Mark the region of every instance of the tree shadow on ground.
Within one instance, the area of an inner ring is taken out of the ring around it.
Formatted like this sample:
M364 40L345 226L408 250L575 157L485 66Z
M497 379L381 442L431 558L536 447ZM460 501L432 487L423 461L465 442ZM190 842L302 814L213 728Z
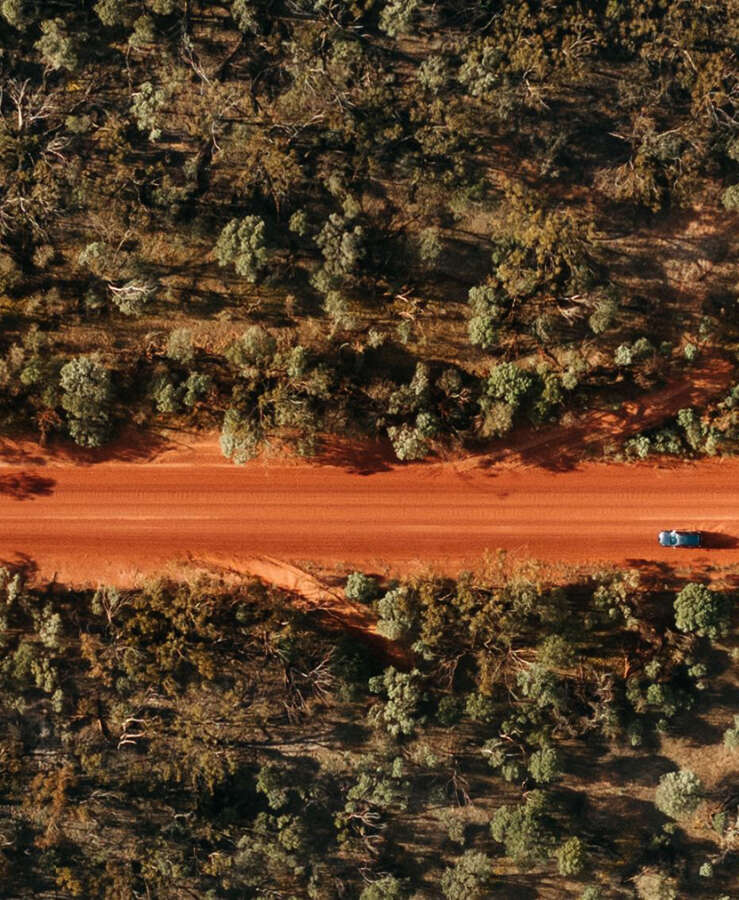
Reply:
M0 476L0 495L4 495L18 501L31 500L38 496L47 496L52 494L56 483L55 479L32 472L24 471Z
M611 784L626 788L631 785L637 785L656 788L661 776L675 769L675 764L670 758L653 753L641 756L631 755L612 756L602 761L597 768L602 769L601 778ZM592 777L597 777L594 772Z
M353 474L368 475L390 470L398 464L389 439L380 439L370 442L355 442L325 437L322 441L315 461L322 465L331 465L343 468Z
M173 449L175 445L172 440L153 431L126 425L112 441L100 448L82 448L65 439L59 439L49 443L49 456L76 464L88 465L107 461L126 462L145 462L153 459L166 450Z
M653 589L663 591L667 589L676 589L682 586L685 580L677 575L674 566L669 563L641 558L630 558L625 561L628 568L638 569L641 581L644 586Z
M34 559L27 554L17 551L13 559L0 559L0 568L4 568L14 574L19 572L25 581L30 581L38 574L38 565Z
M32 465L39 466L47 464L44 456L37 452L32 452L27 449L16 445L6 439L0 439L0 460L8 464L15 465Z

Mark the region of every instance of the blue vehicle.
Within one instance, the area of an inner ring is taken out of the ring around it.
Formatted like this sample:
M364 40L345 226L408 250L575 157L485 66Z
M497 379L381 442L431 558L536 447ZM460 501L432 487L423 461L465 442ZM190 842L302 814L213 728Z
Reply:
M679 547L696 548L701 546L701 532L695 531L682 531L672 530L670 531L661 531L658 538L659 544L664 547Z

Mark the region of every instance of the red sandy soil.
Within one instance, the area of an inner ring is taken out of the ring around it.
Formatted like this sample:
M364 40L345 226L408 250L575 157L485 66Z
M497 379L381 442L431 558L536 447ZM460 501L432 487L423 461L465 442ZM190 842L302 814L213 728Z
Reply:
M285 561L309 560L324 567L342 564L371 571L408 570L422 562L448 573L476 563L484 552L504 548L513 557L580 564L661 562L702 567L739 563L739 460L712 460L668 466L584 464L566 471L488 466L485 460L387 467L363 476L337 466L256 462L239 468L221 460L216 447L171 450L155 463L109 462L86 466L64 463L6 465L0 468L0 560L12 563L27 561L40 578L55 578L68 584L115 582L124 585L155 571L180 572L182 564L209 563L244 571L250 561L266 556ZM657 546L657 530L675 527L707 531L707 548L696 551L674 551Z
M258 461L239 469L223 459L214 436L127 434L101 451L83 451L63 444L42 448L31 442L0 439L0 562L23 566L39 581L54 579L70 585L135 584L148 575L164 573L180 577L195 568L239 577L251 574L291 592L297 603L320 613L325 619L383 644L370 614L288 561L308 560L324 569L342 566L380 572L410 572L422 568L450 574L477 564L484 553L504 549L513 560L532 559L591 567L598 563L717 569L739 562L739 460L717 460L667 466L580 464L583 454L600 454L610 441L659 424L684 406L698 406L725 391L732 381L732 366L723 359L708 359L669 386L609 413L590 412L569 426L519 432L482 455L444 462L397 466L386 442L356 446L338 440L328 445L318 466L296 461ZM669 551L656 545L657 530L675 527L705 531L706 548L696 551Z

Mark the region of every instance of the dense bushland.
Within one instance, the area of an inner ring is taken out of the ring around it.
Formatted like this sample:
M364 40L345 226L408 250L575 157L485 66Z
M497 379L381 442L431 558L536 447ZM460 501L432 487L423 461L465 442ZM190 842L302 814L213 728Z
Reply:
M281 433L312 454L322 432L388 435L399 459L422 458L440 441L462 443L504 435L519 422L541 425L593 406L607 407L660 385L717 354L733 356L736 343L736 278L732 275L739 151L736 17L729 2L475 2L465 4L416 0L240 0L219 4L172 0L102 0L74 3L3 0L0 11L0 423L67 435L86 447L106 441L123 421L141 425L184 422L223 429L223 449L235 459L248 458ZM628 453L718 451L737 437L733 394L693 416L710 439L680 432L632 446Z
M737 746L730 655L737 656L731 594L699 585L645 587L633 571L600 573L559 587L500 571L399 583L351 575L347 593L379 615L379 629L406 650L406 667L388 666L370 643L329 630L320 615L295 612L289 596L255 582L229 587L203 577L187 584L157 581L137 590L70 591L58 585L35 589L4 569L0 574L0 759L0 859L4 895L18 897L184 897L442 898L531 896L634 897L733 896L737 889L737 787L731 762Z

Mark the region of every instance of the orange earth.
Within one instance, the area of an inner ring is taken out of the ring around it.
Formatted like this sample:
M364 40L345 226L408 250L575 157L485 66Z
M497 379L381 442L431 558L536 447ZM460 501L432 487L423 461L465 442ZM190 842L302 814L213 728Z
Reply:
M538 467L491 465L488 458L402 466L379 463L366 475L339 465L257 461L240 468L222 460L215 440L170 448L147 462L104 461L83 465L5 440L0 445L0 562L25 564L40 577L70 584L109 582L125 586L152 572L178 572L185 563L256 573L280 563L309 560L321 566L346 565L370 571L408 571L420 561L448 573L477 562L485 551L507 550L511 557L593 564L601 561L635 565L657 561L699 568L739 563L739 460L725 459L657 466L586 463L559 472ZM657 531L672 527L704 530L707 546L697 551L675 551L657 546Z

